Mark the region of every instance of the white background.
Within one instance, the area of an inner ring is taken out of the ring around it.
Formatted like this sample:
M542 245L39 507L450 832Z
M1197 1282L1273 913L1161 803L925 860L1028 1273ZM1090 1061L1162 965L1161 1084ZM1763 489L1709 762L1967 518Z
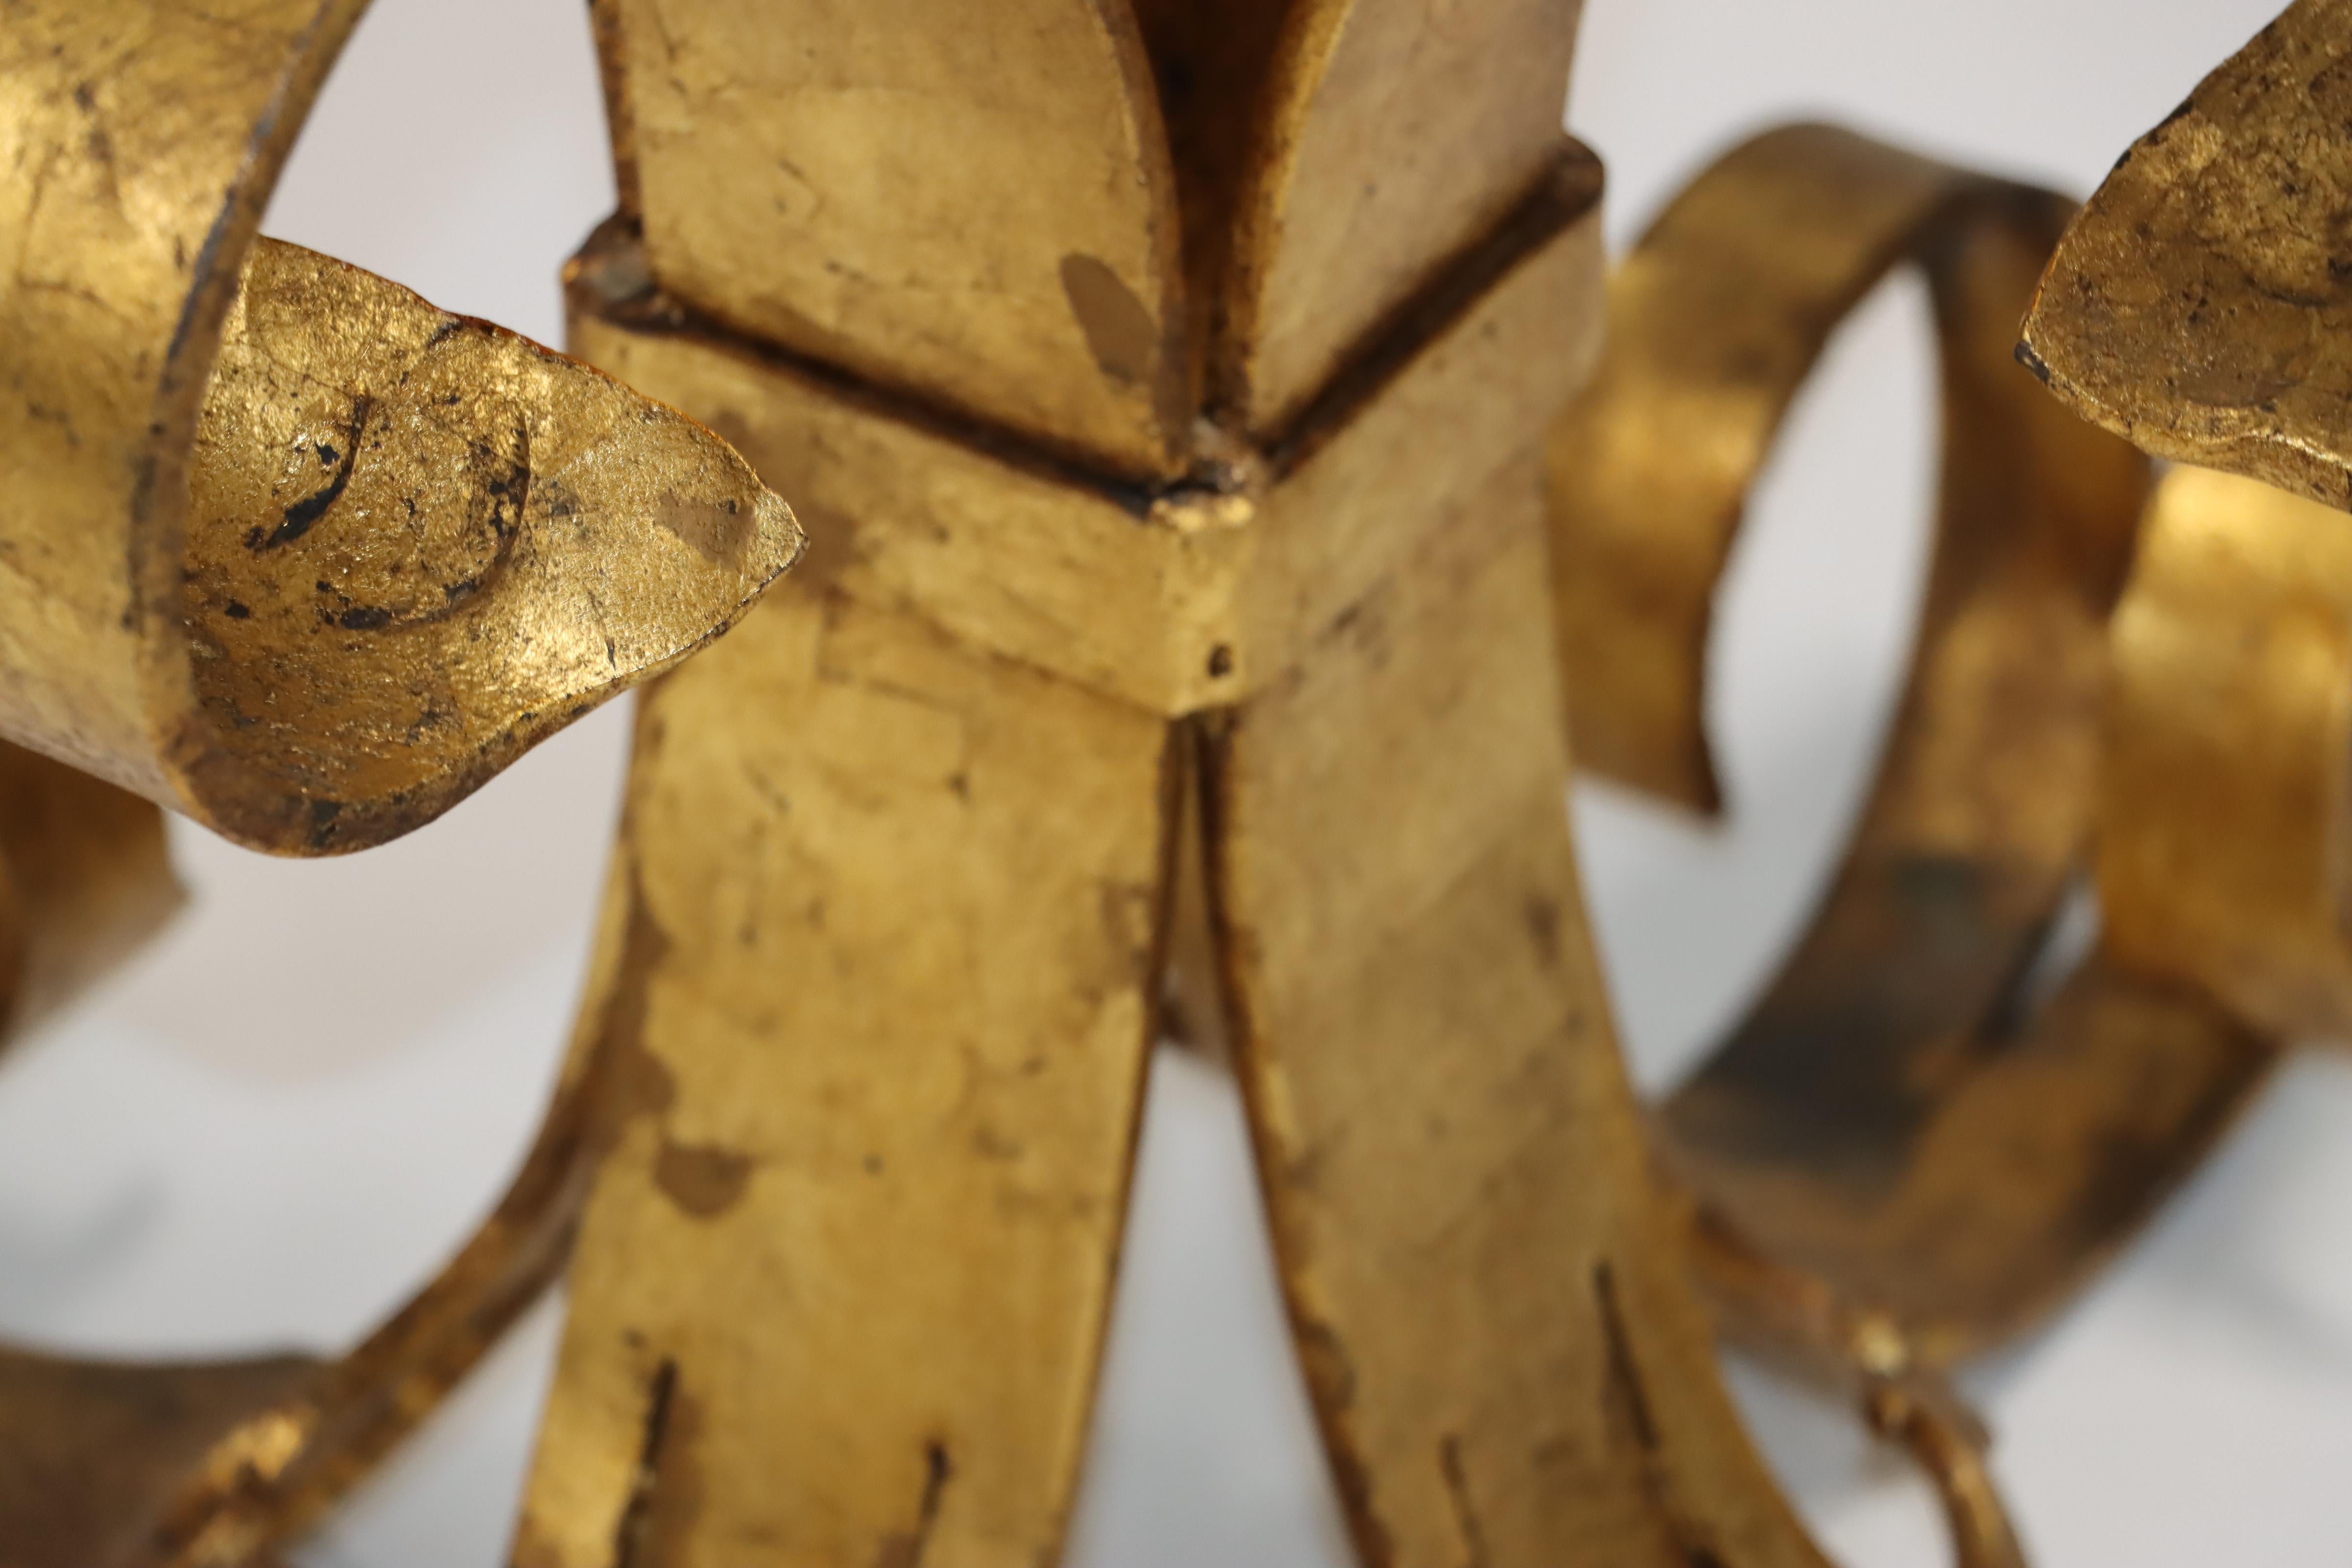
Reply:
M625 713L613 708L549 744L434 828L363 858L322 864L269 862L174 826L196 909L108 994L0 1064L0 1334L98 1353L341 1346L433 1269L497 1193L531 1131L566 1026L625 754ZM2352 1563L2352 1072L2334 1055L2302 1056L2163 1224L2068 1315L1972 1379L2000 1436L2000 1468L2041 1563L2065 1567ZM1727 828L1698 831L1594 790L1577 801L1593 899L1636 1070L1649 1085L1672 1081L1760 983L1819 883L1858 795L1893 689L1921 570L1933 412L1919 298L1897 283L1863 310L1798 410L1727 591L1715 696L1736 811ZM1822 115L2078 193L2271 14L2275 0L1591 0L1569 120L1612 163L1612 235L1620 245L1714 147L1774 119ZM1223 1082L1190 1062L1164 1059L1156 1076L1104 1406L1070 1559L1081 1568L1338 1568L1346 1562L1278 1324L1234 1102ZM310 127L267 227L406 282L440 304L559 340L556 268L612 200L580 0L379 0ZM301 1554L309 1568L489 1568L499 1562L556 1329L544 1309L414 1446ZM1843 1415L1742 1370L1737 1383L1775 1462L1844 1563L1886 1568L1946 1561L1932 1513L1902 1465L1860 1442Z

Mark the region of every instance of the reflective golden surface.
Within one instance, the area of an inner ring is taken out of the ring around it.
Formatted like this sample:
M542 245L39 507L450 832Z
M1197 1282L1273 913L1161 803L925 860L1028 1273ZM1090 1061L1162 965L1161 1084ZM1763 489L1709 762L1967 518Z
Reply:
M1039 1564L1056 1554L1084 1451L1148 1052L1170 999L1227 1047L1244 1091L1298 1353L1360 1553L1371 1563L1818 1564L1717 1381L1717 1327L1831 1380L1937 1482L1964 1568L2021 1558L1948 1367L2062 1301L2195 1165L2293 1029L2338 1026L2349 1001L2342 846L2352 693L2352 563L2324 509L2218 473L2176 471L2147 510L2145 463L2052 403L2010 360L2016 322L2054 244L2025 356L2063 395L2149 448L2238 468L2346 504L2335 269L2344 5L2302 3L2139 147L2087 208L1814 125L1759 136L1698 177L1618 272L1596 384L1546 436L1599 350L1598 164L1557 133L1575 1L1297 0L1280 7L1048 0L595 0L624 201L570 276L576 346L719 429L812 518L816 557L722 644L651 689L578 1040L535 1152L499 1208L436 1279L348 1357L127 1368L0 1351L0 1555L12 1568L264 1564L422 1418L578 1249L570 1328L515 1550L519 1566ZM582 365L252 229L285 149L360 4L18 1L0 50L0 212L22 253L0 310L0 994L16 1028L96 978L174 902L153 799L272 850L357 849L430 819L551 728L724 632L800 549L792 515L711 431ZM1589 765L1702 811L1723 805L1700 715L1712 601L1754 476L1831 330L1895 265L1926 273L1942 354L1947 459L1920 644L1874 797L1806 939L1719 1053L1645 1125L1621 1070L1560 806L1569 714ZM2095 866L2109 919L2100 947L2046 996L2029 983L2065 897Z
M790 511L710 433L574 363L331 259L255 237L255 220L320 80L363 5L238 0L197 8L150 0L16 4L0 26L0 226L15 265L0 273L0 995L14 1030L100 976L176 903L156 801L254 847L302 854L361 848L425 822L591 705L677 661L733 621L801 548ZM594 1058L583 1058L559 1094L539 1152L472 1243L412 1302L347 1358L135 1367L0 1350L0 1559L17 1568L254 1563L342 1492L461 1378L561 1264L593 1151Z
M830 365L795 331L762 344L702 289L797 290L808 258L673 248L736 222L718 173L772 105L707 96L706 162L656 175L646 93L667 65L627 3L616 34L644 205L643 248L625 210L574 268L575 344L597 362L724 431L812 520L813 560L731 636L647 694L609 928L585 1026L635 1061L637 1088L584 1221L570 1325L517 1550L527 1565L1040 1563L1057 1554L1091 1408L1143 1078L1171 946L1213 969L1182 984L1220 1011L1246 1094L1300 1359L1359 1548L1373 1563L1819 1563L1737 1424L1615 1055L1559 802L1567 773L1544 580L1539 452L1546 423L1590 368L1600 311L1596 169L1556 128L1568 45L1557 6L1299 5L1220 47L1148 8L1157 71L1208 104L1282 103L1238 149L1174 108L1176 166L1192 285L1214 297L1286 244L1328 245L1365 211L1350 153L1384 67L1397 131L1454 161L1523 147L1455 183L1434 163L1399 188L1420 228L1339 245L1361 273L1317 317L1294 298L1257 321L1274 431L1191 393L1172 481L1139 489L1150 444L1102 452L1103 404L1041 431L1032 422L1098 379L1047 333L1025 357L940 369L885 322L940 308L919 278L864 269L872 333ZM837 257L950 206L919 180L889 212L835 168L811 234ZM890 6L849 31L900 71L952 57L998 8L932 9L919 46ZM1108 228L1103 256L1150 255L1167 208L1121 193L1053 230ZM692 57L727 59L737 9L701 5ZM1451 100L1471 60L1513 89L1486 105ZM1202 931L1171 931L1172 887L1195 877ZM1074 103L1138 92L1133 74L1070 83ZM955 269L1008 252L1001 228L980 226ZM974 390L1019 375L1019 395L986 408ZM1255 191L1296 230L1253 229ZM822 37L792 68L837 69Z
M627 217L641 223L649 271L671 296L734 331L1071 455L1109 474L1172 481L1218 450L1202 413L1272 443L1412 295L1545 183L1553 162L1580 0L1455 6L1414 0L1308 0L1261 5L1114 0L597 0Z
M1492 230L1543 184L1552 161L1582 0L1490 0L1476 5L1432 5L1431 0L1299 0L1262 8L1281 17L1262 70L1242 75L1255 98L1207 89L1229 79L1193 71L1188 92L1249 130L1260 153L1240 174L1233 205L1187 216L1223 241L1224 274L1198 310L1210 311L1210 404L1265 441L1279 436L1349 358L1367 325L1391 316L1468 236ZM1147 16L1179 8L1175 0L1142 6ZM1231 1L1209 13L1248 9Z
M2284 1037L2345 1034L2352 1026L2352 933L2346 929L2347 829L2352 826L2352 532L2338 511L2251 479L2184 467L2168 477L2151 510L2134 579L2116 624L2116 671L2102 810L2099 879L2110 947L2137 967L2202 988L2240 1016Z
M2336 241L2352 210L2352 168L2342 130L2352 105L2342 61L2352 42L2352 5L2302 0L2206 79L2176 113L2135 145L2068 232L2036 297L2021 351L2066 402L2155 452L2228 471L2177 468L2160 489L2116 632L2117 670L2103 808L2100 883L2113 949L2149 972L2197 987L2259 1026L2286 1034L2341 1033L2352 1018L2352 933L2347 930L2347 712L2352 712L2352 567L2340 511L2352 507L2352 425L2343 414L2352 379L2352 297Z
M1743 1332L1813 1358L1859 1360L1856 1333L1896 1334L1905 1364L1937 1368L2018 1330L2080 1283L2199 1160L2266 1067L2269 1051L2215 1009L2142 984L2103 954L2082 965L2044 1005L2021 993L2064 897L2086 870L2097 817L2108 627L2147 491L2143 461L2128 447L2071 418L2010 360L2014 326L2070 209L2059 197L1969 174L1828 127L1774 130L1728 153L1671 204L1612 282L1612 349L1592 390L1552 437L1556 575L1570 710L1587 765L1692 805L1716 804L1701 716L1708 616L1745 500L1790 401L1838 318L1895 264L1918 265L1933 298L1943 376L1945 447L1934 559L1906 692L1843 864L1780 975L1717 1050L1664 1105L1659 1121L1671 1163L1694 1185L1712 1277Z
M2023 354L2068 405L2158 455L2252 476L2340 508L2352 506L2352 359L2342 349L2352 322L2352 270L2346 267L2340 238L2352 215L2352 146L2343 129L2352 115L2352 77L2342 62L2352 39L2352 5L2343 0L2300 0L2199 86L2175 112L2126 152L2060 247L2024 330Z
M1123 0L599 0L628 213L641 218L650 268L675 295L746 335L1075 449L1117 470L1170 477L1182 468L1192 412L1174 182L1138 23Z
M1191 990L1232 1009L1305 1364L1360 1529L1409 1562L1449 1560L1468 1511L1502 1562L1578 1548L1645 1560L1697 1540L1736 1563L1814 1562L1724 1402L1613 1058L1559 805L1565 773L1544 603L1538 456L1545 419L1589 365L1598 304L1597 227L1589 199L1397 353L1395 368L1300 458L1255 454L1238 488L1172 490L1138 517L1096 488L952 439L907 405L857 398L604 280L633 275L607 233L577 270L575 342L619 374L714 422L813 519L813 559L729 638L648 694L615 894L633 912L602 952L588 1018L641 1062L641 1090L583 1231L570 1331L532 1483L523 1563L698 1562L1036 1561L1054 1552L1076 1477L1125 1202L1125 1176L1179 877L1201 873L1216 916ZM1195 809L1210 828L1180 851L1176 823ZM1568 1239L1555 1251L1519 1244L1533 1226Z
M406 290L322 256L262 239L229 317L194 447L181 608L201 712L274 795L270 847L316 850L367 844L430 818L530 745L604 699L669 666L730 624L800 549L800 533L785 506L711 433L594 372L494 327L438 312Z
M1611 356L1551 450L1562 643L1572 710L1589 764L1701 811L1721 806L1700 715L1711 605L1749 486L1828 329L1893 262L1916 259L1931 286L1943 362L1946 444L1937 552L1908 689L1846 863L1780 978L1658 1119L1668 1164L1689 1184L1696 1258L1730 1331L1847 1386L1938 1476L1964 1561L2007 1561L2015 1552L1969 1428L1936 1374L2046 1311L2081 1285L2199 1162L2289 1037L2345 1027L2348 995L2343 844L2352 705L2352 558L2342 538L2342 467L2333 275L2315 237L2334 229L2341 138L2329 109L2351 33L2343 7L2299 4L2139 145L2071 225L2063 203L1808 126L1770 132L1725 156L1671 206L1613 280ZM2212 461L2294 489L2191 467L2172 470L2151 495L2118 449L2052 419L2023 376L2001 374L2006 336L2035 288L2021 359L2067 401L2156 454ZM2033 975L2062 897L2093 870L2105 914L2097 946L2047 996Z
M0 38L0 226L16 250L0 293L0 731L261 847L301 853L359 847L426 821L583 707L675 659L730 619L798 548L791 519L720 444L587 371L355 272L254 241L256 217L322 77L362 7L362 0L249 0L196 8L151 0L49 0L14 7Z
M2060 197L1960 171L1827 126L1770 131L1725 154L1671 203L1612 279L1611 347L1593 385L1554 430L1549 455L1563 677L1583 764L1695 809L1721 808L1702 715L1712 605L1747 500L1793 397L1839 320L1894 267L1916 264L1929 285L1941 363L1945 444L1934 558L1906 692L1840 871L1768 990L1657 1116L1665 1163L1689 1187L1696 1258L1732 1334L1857 1391L1877 1424L1913 1445L1943 1487L1964 1562L2013 1562L2018 1551L1941 1371L2053 1305L2196 1163L2268 1058L2217 1014L2146 990L2094 959L2043 1006L2019 991L2085 859L2095 807L2107 624L2146 490L2144 463L2126 447L2067 417L2009 359L2015 321L2071 209ZM2179 1087L2151 1102L2151 1075Z

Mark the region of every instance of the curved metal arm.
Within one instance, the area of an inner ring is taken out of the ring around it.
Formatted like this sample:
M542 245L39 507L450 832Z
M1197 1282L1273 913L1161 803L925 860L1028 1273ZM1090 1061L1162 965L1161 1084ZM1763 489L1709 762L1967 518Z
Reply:
M581 366L346 267L255 237L256 222L302 119L365 0L277 0L226 10L153 0L31 0L12 9L0 48L13 150L0 174L0 226L17 248L0 300L0 734L182 810L240 842L290 854L360 848L425 822L588 706L675 661L733 619L799 550L797 527L722 442Z

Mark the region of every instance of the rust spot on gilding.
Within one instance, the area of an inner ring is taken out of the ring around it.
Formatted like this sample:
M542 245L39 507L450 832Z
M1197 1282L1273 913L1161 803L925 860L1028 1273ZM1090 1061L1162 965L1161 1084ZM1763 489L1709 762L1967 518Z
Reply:
M638 1114L662 1116L676 1100L676 1079L667 1066L646 1047L646 1037L652 976L665 963L672 941L650 911L642 889L633 889L623 955L605 1014L606 1049L611 1053L614 1127Z
M691 1145L666 1140L656 1161L655 1176L658 1185L683 1211L698 1218L712 1218L733 1207L742 1197L755 1163L751 1156L719 1145Z
M671 940L651 911L642 888L632 889L627 928L615 980L605 1005L604 1025L609 1073L602 1134L607 1144L640 1116L663 1123L677 1104L677 1074L646 1042L651 989L671 950ZM740 1200L755 1163L751 1156L723 1146L683 1143L664 1134L652 1173L656 1184L685 1214L706 1219L727 1211Z
M1547 969L1556 967L1560 956L1561 909L1557 900L1538 894L1528 899L1523 911L1527 926L1539 960Z
M1108 264L1092 256L1074 253L1064 258L1060 267L1061 280L1073 312L1086 338L1090 352L1105 376L1124 386L1145 382L1153 367L1159 335L1150 313L1142 301Z

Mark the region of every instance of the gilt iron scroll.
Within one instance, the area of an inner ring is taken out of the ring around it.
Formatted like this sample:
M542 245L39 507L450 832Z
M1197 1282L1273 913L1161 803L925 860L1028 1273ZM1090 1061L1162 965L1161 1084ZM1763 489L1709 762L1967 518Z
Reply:
M2345 833L2352 742L2352 442L2331 342L2347 281L2306 243L2352 209L2337 103L2352 0L2303 0L2133 153L2087 208L1814 125L1768 132L1698 177L1602 289L1597 160L1559 133L1575 0L1437 8L1406 0L594 0L623 205L570 268L572 346L643 392L256 229L278 167L364 0L18 0L0 37L0 214L20 254L0 305L0 1003L18 1031L98 980L174 908L158 805L278 853L352 851L423 825L591 704L652 676L576 1043L535 1150L493 1216L412 1303L344 1358L128 1367L0 1351L0 1563L13 1568L264 1565L425 1415L572 1255L572 1319L514 1552L519 1568L1036 1564L1055 1556L1078 1479L1149 1051L1163 1022L1224 1037L1246 1101L1297 1347L1358 1550L1367 1563L1820 1565L1717 1381L1717 1328L1833 1381L1935 1475L1967 1568L2021 1559L1948 1369L2063 1301L2197 1163L2291 1036L2347 1020ZM1926 275L1942 356L1946 450L1935 557L1908 691L1843 869L1777 982L1694 1079L1645 1119L1618 1062L1561 805L1571 730L1584 764L1703 812L1723 807L1701 721L1710 599L1772 435L1836 321L1896 265ZM2094 879L2106 908L2101 945L2045 998L2028 984L2063 900ZM2066 402L2151 451L2241 470L2168 475L2053 401L2010 352L2053 247L2023 357Z
M364 0L278 0L197 8L143 0L14 5L1 32L0 223L16 256L0 286L0 723L11 995L14 1027L89 983L155 926L175 900L155 801L254 847L302 855L358 849L430 820L541 737L722 631L800 549L797 525L723 442L595 373L487 324L445 314L379 278L255 233L276 173ZM16 1568L247 1562L309 1519L427 1411L561 1265L585 1163L582 1079L566 1080L541 1151L475 1241L381 1331L346 1358L134 1367L0 1351L0 1557Z

